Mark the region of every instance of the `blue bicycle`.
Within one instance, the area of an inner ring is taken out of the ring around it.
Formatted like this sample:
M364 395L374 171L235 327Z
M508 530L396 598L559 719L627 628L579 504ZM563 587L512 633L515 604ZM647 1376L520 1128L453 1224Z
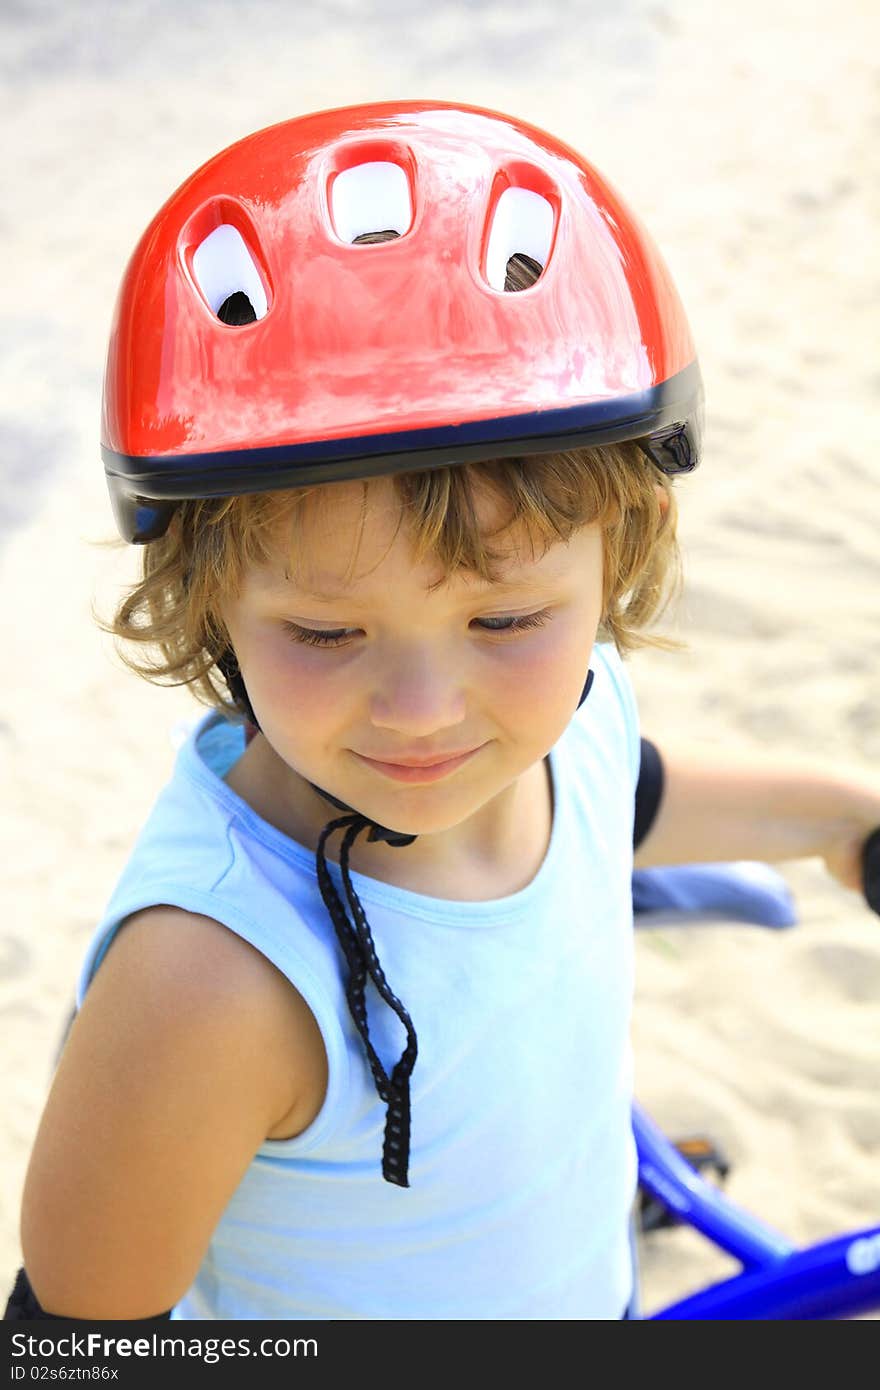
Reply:
M880 1310L880 1225L871 1225L798 1250L787 1238L728 1199L717 1186L704 1179L701 1169L714 1169L723 1180L729 1168L723 1155L705 1138L675 1143L668 1139L638 1104L632 1106L632 1120L639 1161L639 1226L646 1233L667 1226L688 1224L741 1264L742 1271L655 1311L646 1320L805 1320L850 1318ZM695 869L643 871L634 875L634 907L643 913L654 907L698 907L701 893L707 901L713 865ZM865 849L865 897L872 909L880 913L880 834L874 833ZM774 926L790 925L785 902L768 891L765 883L754 890L765 894L748 920ZM719 874L714 890L734 892Z
M642 1230L686 1222L742 1264L741 1272L650 1314L653 1319L750 1320L846 1319L880 1309L880 1225L873 1225L800 1249L771 1227L733 1203L719 1189L702 1178L699 1167L711 1164L724 1174L723 1161L706 1141L693 1141L691 1160L659 1130L639 1105L632 1106L633 1128L638 1150Z

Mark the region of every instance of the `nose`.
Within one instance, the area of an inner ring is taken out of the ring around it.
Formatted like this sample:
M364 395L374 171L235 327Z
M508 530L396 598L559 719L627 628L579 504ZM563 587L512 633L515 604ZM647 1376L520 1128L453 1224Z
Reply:
M467 714L465 689L462 679L441 652L432 654L423 648L415 649L411 646L394 654L388 653L370 700L371 719L375 727L393 731L404 739L413 740L426 738L464 723Z

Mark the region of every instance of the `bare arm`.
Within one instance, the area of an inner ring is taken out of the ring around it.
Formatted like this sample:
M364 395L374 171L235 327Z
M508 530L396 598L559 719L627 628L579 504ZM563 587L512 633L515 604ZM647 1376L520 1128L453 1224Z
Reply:
M138 914L120 930L88 991L61 1058L36 1137L24 1188L21 1233L25 1267L40 1305L54 1314L91 1319L141 1319L170 1309L192 1283L217 1222L269 1130L296 1108L297 1078L291 1075L291 1060L303 1056L303 1073L316 1064L315 1037L324 1056L314 1019L288 982L257 952L212 920L166 906Z
M861 891L861 850L868 835L880 825L880 778L839 772L827 761L754 754L722 754L704 746L668 741L658 745L663 761L664 791L653 825L634 855L635 868L681 863L752 859L771 862L819 856L844 886Z

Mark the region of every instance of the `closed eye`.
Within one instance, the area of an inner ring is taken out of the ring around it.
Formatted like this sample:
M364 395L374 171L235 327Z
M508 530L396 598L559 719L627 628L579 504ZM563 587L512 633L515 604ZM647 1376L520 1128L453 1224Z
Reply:
M542 626L551 619L552 615L547 609L532 614L514 617L478 619L477 624L483 626L484 631L502 636L509 634L515 634ZM283 625L292 640L308 645L328 647L335 647L346 645L346 639L351 629L324 630L303 628L286 620ZM492 624L504 624L504 626L492 626Z

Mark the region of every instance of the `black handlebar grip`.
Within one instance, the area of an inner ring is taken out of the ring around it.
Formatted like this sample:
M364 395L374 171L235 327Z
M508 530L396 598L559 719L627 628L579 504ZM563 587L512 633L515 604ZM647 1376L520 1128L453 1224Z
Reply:
M863 846L862 861L863 890L867 903L880 916L880 826L868 838Z

